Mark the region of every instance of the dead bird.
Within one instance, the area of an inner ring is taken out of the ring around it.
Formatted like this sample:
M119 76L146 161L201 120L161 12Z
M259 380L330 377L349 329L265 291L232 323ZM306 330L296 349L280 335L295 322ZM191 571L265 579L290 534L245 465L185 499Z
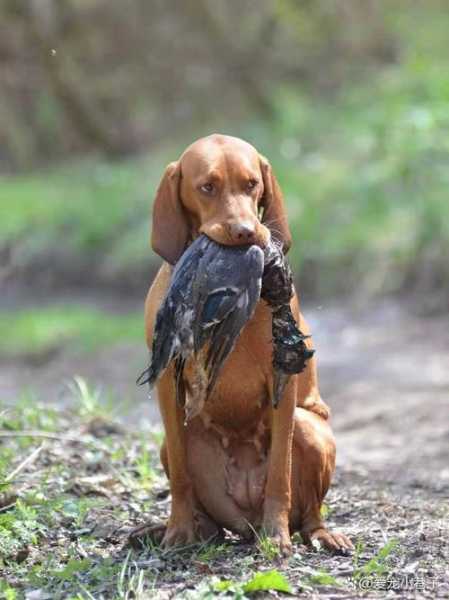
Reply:
M205 400L210 395L222 365L233 348L240 332L253 313L260 297L264 258L262 250L258 246L229 247L218 244L203 234L191 244L180 258L173 272L169 289L157 315L154 331L150 366L138 379L139 384L149 383L151 387L171 362L175 360L177 402L181 404L185 403L185 393L182 376L186 360L192 356L196 358L196 371L194 397L189 399L186 409L187 417L191 418L200 411Z
M299 330L290 309L290 301L293 294L293 287L291 270L281 250L274 242L270 242L263 250L257 246L225 246L217 243L202 234L187 248L174 269L166 296L157 314L154 332L150 364L137 380L140 385L148 383L151 387L173 360L175 365L177 402L185 406L187 420L199 413L213 389L221 369L234 346L241 331L253 314L260 297L271 306L273 313L273 359L274 377L273 404L276 408L291 374L301 372L315 351L307 349L304 336ZM185 362L192 357L195 361L196 373L193 394L186 400L183 378Z
M304 369L308 360L313 356L315 351L307 348L305 341L309 336L303 335L299 329L290 308L290 301L293 295L293 281L291 269L282 251L273 240L264 248L264 267L261 291L261 297L268 303L272 310L273 367L274 372L273 393L273 407L277 407L281 398L286 385L291 375L301 373Z

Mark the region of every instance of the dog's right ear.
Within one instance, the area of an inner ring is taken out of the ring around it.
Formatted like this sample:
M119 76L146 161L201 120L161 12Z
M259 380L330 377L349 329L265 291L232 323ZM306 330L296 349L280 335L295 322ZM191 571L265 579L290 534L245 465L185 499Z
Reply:
M168 164L157 191L153 206L151 244L154 251L165 260L172 264L176 263L186 247L188 239L188 227L185 215L181 204L180 195L181 168L180 161Z
M282 192L276 177L268 160L264 157L259 155L264 187L263 195L261 199L260 204L263 209L262 221L271 231L272 237L276 239L281 243L284 254L288 252L292 242L292 238L288 223L287 214L284 203Z

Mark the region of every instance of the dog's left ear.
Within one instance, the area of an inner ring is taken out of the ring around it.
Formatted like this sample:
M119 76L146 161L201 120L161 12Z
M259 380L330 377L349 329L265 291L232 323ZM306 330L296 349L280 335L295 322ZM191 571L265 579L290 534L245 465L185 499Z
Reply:
M181 166L179 161L168 165L159 185L153 205L151 243L153 250L165 260L171 264L175 264L185 249L188 239L188 224L182 207L180 195Z
M260 166L263 179L264 191L259 205L263 208L262 221L271 232L272 237L280 242L285 255L288 251L292 242L291 233L288 224L288 220L281 189L274 174L270 162L264 157L259 155L260 161Z

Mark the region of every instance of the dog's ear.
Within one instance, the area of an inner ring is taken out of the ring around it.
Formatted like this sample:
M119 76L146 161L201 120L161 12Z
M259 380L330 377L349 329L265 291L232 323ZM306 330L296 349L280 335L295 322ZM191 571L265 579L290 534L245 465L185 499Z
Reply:
M175 264L185 249L188 239L188 224L181 204L180 195L181 165L179 161L168 164L157 191L153 206L151 243L153 250L169 263Z
M282 192L268 160L264 157L260 155L260 166L263 178L264 190L260 203L263 211L262 216L262 221L270 230L273 238L281 242L284 255L288 252L292 242L291 233L288 224L288 218L284 204Z

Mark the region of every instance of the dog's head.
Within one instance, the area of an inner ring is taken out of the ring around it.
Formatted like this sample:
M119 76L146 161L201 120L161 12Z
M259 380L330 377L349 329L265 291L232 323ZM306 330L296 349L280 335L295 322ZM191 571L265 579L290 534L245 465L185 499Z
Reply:
M158 188L153 207L152 234L152 246L155 252L171 264L178 260L190 240L203 233L215 241L225 245L237 245L256 244L264 248L271 236L282 244L285 253L292 243L281 191L268 161L249 144L235 137L220 135L213 135L197 141L187 148L179 160L168 165Z

